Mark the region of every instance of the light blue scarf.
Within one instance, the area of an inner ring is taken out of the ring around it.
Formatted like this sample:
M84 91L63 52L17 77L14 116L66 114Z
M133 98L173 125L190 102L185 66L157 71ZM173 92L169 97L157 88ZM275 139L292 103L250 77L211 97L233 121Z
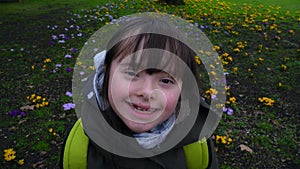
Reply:
M165 139L166 137L172 129L175 123L175 113L173 113L173 115L168 119L164 122L151 129L150 132L146 132L135 134L134 135L134 136L139 144L141 146L146 149L150 149L160 145Z

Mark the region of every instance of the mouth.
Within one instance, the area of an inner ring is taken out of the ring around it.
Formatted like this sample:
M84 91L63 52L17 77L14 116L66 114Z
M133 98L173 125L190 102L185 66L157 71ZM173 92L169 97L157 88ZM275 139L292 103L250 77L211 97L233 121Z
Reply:
M149 107L151 106L140 105L138 104L128 103L132 109L139 113L146 114L151 114L159 110L160 109Z

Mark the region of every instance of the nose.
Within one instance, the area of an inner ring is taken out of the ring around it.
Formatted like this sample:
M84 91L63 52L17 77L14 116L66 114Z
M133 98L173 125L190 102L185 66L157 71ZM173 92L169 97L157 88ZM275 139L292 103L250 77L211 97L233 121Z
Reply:
M145 100L147 100L147 101L155 98L155 92L154 92L156 88L155 82L150 78L144 78L139 81L135 82L132 84L134 89L135 89L134 91L136 96L141 97Z

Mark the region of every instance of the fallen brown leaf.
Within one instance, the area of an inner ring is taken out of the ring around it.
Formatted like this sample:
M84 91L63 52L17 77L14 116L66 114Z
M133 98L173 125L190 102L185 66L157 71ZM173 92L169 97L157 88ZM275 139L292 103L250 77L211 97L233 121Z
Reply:
M18 124L19 125L27 121L29 119L27 118L24 119L19 121Z
M19 128L15 127L17 126L13 126L8 129L10 131L15 131Z
M35 163L31 166L34 168L44 166L43 163L45 163L45 160L41 160L43 161L40 161L36 163Z
M87 78L84 78L80 81L83 82L87 81L87 79L89 78L85 77Z
M34 110L34 107L36 106L32 105L27 105L20 107L21 112L22 111L25 111Z
M241 144L240 146L239 144L241 151L246 151L250 153L253 153L253 150L249 147L247 145Z

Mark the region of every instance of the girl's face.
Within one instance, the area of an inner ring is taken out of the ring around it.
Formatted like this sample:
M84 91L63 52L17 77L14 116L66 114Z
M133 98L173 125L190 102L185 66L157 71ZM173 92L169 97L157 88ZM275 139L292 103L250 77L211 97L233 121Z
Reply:
M121 60L118 58L112 61L109 75L108 90L108 98L111 106L116 113L131 130L138 133L150 130L166 120L173 114L180 96L182 82L174 79L167 73L163 71L157 71L153 73L149 73L146 69L138 71L133 70L130 66L131 58L128 56Z

